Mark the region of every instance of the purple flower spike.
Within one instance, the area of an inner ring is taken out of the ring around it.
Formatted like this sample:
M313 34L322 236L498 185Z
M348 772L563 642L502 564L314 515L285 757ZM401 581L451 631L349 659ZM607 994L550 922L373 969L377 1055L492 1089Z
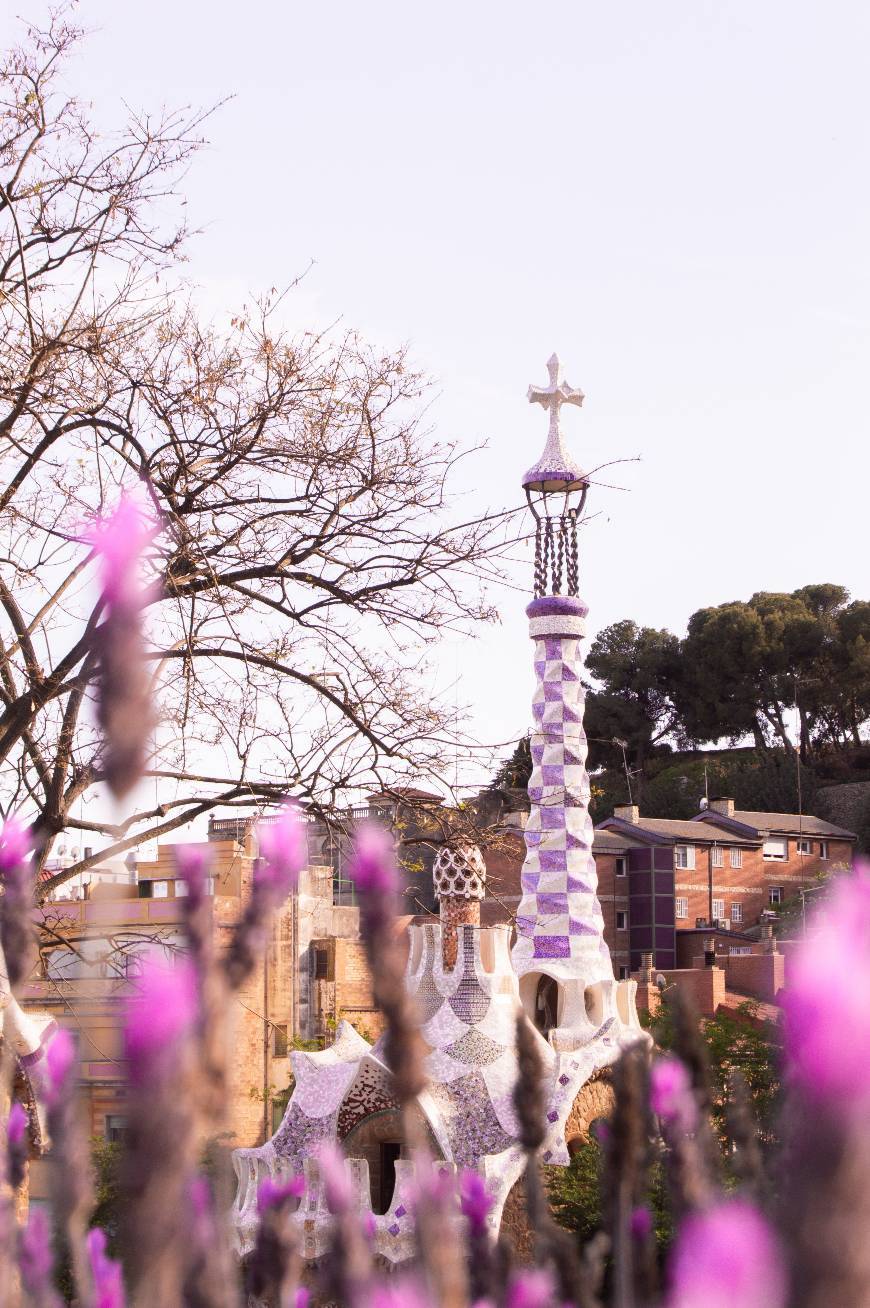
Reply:
M268 1176L260 1182L257 1192L257 1209L261 1213L269 1209L279 1208L292 1198L300 1199L305 1191L305 1182L303 1174L298 1174L286 1182L278 1182Z
M19 1239L19 1262L22 1281L25 1290L38 1302L57 1302L49 1296L53 1265L50 1228L45 1210L33 1207L30 1212L28 1222L21 1232Z
M707 1210L689 1215L680 1227L670 1263L670 1291L667 1308L777 1308L785 1308L786 1281L781 1254L769 1226L755 1208L743 1200L733 1199Z
M489 1192L483 1178L476 1172L468 1169L460 1172L459 1185L461 1211L468 1221L473 1235L481 1235L486 1231L488 1215L494 1203L494 1198Z
M697 1110L687 1069L678 1059L668 1056L656 1060L652 1065L650 1081L650 1101L652 1110L662 1121L683 1131L691 1131L696 1124Z
M361 894L392 893L397 889L398 882L393 839L387 830L371 822L360 826L355 836L354 851L350 872L358 890Z
M129 496L123 494L114 513L100 519L84 534L101 561L101 576L103 597L111 605L135 605L140 601L139 564L144 547L155 535L155 526Z
M65 1091L71 1071L76 1061L76 1048L72 1035L64 1028L59 1028L52 1037L45 1051L46 1096L50 1104L56 1103Z
M6 820L0 831L0 873L6 881L20 875L34 847L33 829L14 816Z
M24 1141L28 1123L28 1117L26 1111L20 1103L16 1101L10 1110L7 1125L7 1136L10 1146L17 1147Z
M432 1308L432 1301L423 1292L417 1281L409 1277L403 1277L393 1282L383 1281L376 1286L368 1302L371 1308Z
M354 1196L351 1175L345 1159L340 1150L330 1143L322 1143L315 1153L324 1185L326 1202L331 1213L337 1216L347 1213L352 1207Z
M296 1289L294 1308L309 1308L311 1293L307 1287L301 1286Z
M840 884L813 917L815 929L790 962L788 987L783 993L787 1054L792 1079L808 1100L847 1112L866 1112L870 1095L870 1010L866 999L870 986L870 862L856 862L856 876Z
M198 901L204 895L206 876L211 863L210 852L194 844L176 846L174 852L176 866L187 887L191 900Z
M512 1278L508 1287L505 1302L506 1308L547 1308L554 1303L554 1287L553 1280L549 1272L542 1270L528 1270L520 1273Z
M88 1232L87 1243L95 1290L95 1308L124 1308L125 1298L120 1265L106 1256L106 1234L99 1228L94 1228Z
M197 1016L197 982L195 970L187 961L170 968L153 962L145 964L138 982L138 991L127 1005L125 1029L125 1047L127 1056L131 1061L131 1075L135 1081L147 1074L149 1061L167 1056L171 1057L194 1024Z
M307 861L307 843L305 830L296 805L287 805L280 812L276 820L271 823L259 823L257 831L259 847L262 860L257 871L257 880L273 889L277 900L283 899L297 887L299 875Z
M630 1222L630 1228L632 1236L639 1241L645 1240L651 1233L653 1226L652 1214L646 1206L638 1206L632 1211Z

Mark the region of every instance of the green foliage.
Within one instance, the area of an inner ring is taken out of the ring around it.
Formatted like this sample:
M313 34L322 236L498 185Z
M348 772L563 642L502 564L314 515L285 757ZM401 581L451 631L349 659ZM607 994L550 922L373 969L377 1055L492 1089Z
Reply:
M713 1124L719 1139L726 1176L730 1156L726 1130L726 1108L730 1075L738 1070L746 1080L752 1110L759 1124L759 1136L763 1149L775 1144L774 1128L780 1093L777 1047L774 1030L754 1024L755 1006L747 1001L733 1015L723 1012L701 1023L700 1029L709 1059L713 1103L712 1110ZM551 1206L558 1223L577 1234L578 1241L585 1244L600 1228L604 1219L603 1204L606 1182L603 1153L593 1129L592 1135L578 1146L567 1168L550 1167L545 1172ZM658 1253L661 1260L674 1234L674 1220L669 1201L664 1157L650 1168L647 1202L652 1215ZM674 1045L674 1026L666 1003L654 1018L642 1014L643 1025L651 1031L660 1050L669 1051Z
M568 1167L548 1167L544 1170L550 1205L557 1221L565 1228L576 1233L580 1245L585 1244L600 1228L603 1220L602 1197L604 1186L604 1156L600 1145L594 1134L577 1147ZM663 1255L673 1236L674 1224L668 1200L665 1172L662 1163L657 1162L651 1167L648 1203L653 1219L653 1227L659 1254Z
M617 767L622 764L622 747L613 742L618 739L625 742L626 754L632 768L640 768L656 746L678 727L672 693L679 677L679 641L669 631L639 626L626 618L602 630L592 643L585 664L600 685L588 695L586 710L586 729L590 744L590 767L606 766Z
M721 1010L712 1018L703 1020L699 1025L709 1061L713 1101L713 1121L727 1157L725 1121L729 1079L733 1072L740 1072L746 1081L753 1113L759 1124L760 1138L763 1144L773 1143L773 1125L781 1088L776 1028L769 1023L759 1027L756 1018L758 1006L747 1000L732 1013ZM646 1023L660 1050L673 1048L674 1035L669 1006L665 1003L653 1019Z
M492 783L493 787L499 789L505 789L526 788L531 774L532 764L530 748L530 739L527 734L517 744L510 758L502 762L499 766Z

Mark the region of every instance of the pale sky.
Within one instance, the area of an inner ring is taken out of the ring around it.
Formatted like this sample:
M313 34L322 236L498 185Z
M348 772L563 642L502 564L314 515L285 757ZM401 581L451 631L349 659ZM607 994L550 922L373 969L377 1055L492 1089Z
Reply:
M82 0L77 13L95 31L70 80L109 119L124 99L136 108L234 97L208 124L209 144L184 182L192 220L208 228L193 246L189 271L210 306L232 308L246 293L282 284L316 260L289 311L293 321L318 328L338 319L385 346L409 342L414 360L438 379L433 421L442 437L489 447L468 466L470 507L517 503L520 477L542 449L547 418L524 399L529 382L546 382L545 360L556 349L569 382L587 393L583 411L565 410L563 424L571 449L585 465L640 455L614 476L630 493L597 490L589 504L601 514L584 534L580 579L593 630L623 617L681 632L696 607L833 580L870 599L867 552L870 163L868 158L870 10L862 0L708 0L551 3L319 3ZM499 599L504 623L472 644L444 650L442 683L461 671L460 698L474 703L474 728L483 740L517 738L530 720L531 662L521 594L506 590ZM531 563L514 580L531 589Z

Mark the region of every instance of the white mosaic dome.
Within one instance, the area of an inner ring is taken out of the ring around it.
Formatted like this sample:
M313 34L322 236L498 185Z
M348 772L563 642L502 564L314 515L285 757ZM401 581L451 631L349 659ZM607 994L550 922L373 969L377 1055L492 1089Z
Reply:
M435 891L438 898L447 896L482 899L485 893L486 867L480 849L473 845L458 847L445 845L440 848L433 865L433 876Z

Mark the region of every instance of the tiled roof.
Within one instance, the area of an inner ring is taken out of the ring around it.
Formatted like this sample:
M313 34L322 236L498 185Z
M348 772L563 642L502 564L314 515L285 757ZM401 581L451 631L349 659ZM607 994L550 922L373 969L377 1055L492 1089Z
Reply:
M793 834L800 834L824 836L837 836L849 839L855 839L854 833L813 816L772 812L736 810L733 815L735 821L759 830L765 830Z
M593 853L624 852L630 847L632 842L627 838L618 833L604 829L598 828L594 830L593 841Z
M630 825L641 831L647 831L654 835L692 843L713 843L743 845L758 844L757 840L738 835L724 834L720 828L695 820L680 820L640 817L637 822Z

